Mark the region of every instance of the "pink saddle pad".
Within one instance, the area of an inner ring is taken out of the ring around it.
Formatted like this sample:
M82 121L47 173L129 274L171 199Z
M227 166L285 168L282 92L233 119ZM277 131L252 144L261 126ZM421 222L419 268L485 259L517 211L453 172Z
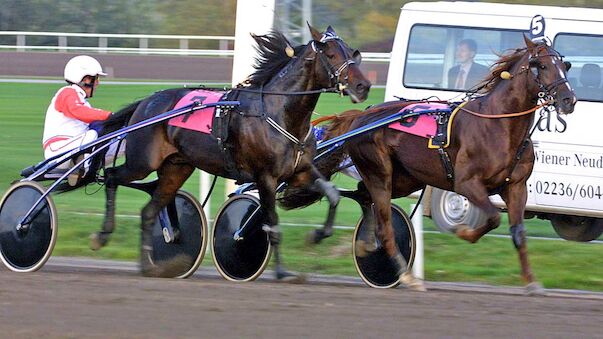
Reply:
M437 125L435 116L425 114L425 115L414 116L403 119L399 122L392 123L387 127L422 137L431 138L436 135L437 129ZM406 113L423 111L444 110L449 110L450 108L448 105L439 103L417 103L415 104L411 104L403 108L400 112Z
M215 107L210 107L170 119L167 125L198 131L207 134L211 134L212 121ZM174 109L180 108L191 104L194 102L200 102L203 104L208 104L218 102L224 96L225 92L198 89L190 92L178 101L178 102L174 107Z

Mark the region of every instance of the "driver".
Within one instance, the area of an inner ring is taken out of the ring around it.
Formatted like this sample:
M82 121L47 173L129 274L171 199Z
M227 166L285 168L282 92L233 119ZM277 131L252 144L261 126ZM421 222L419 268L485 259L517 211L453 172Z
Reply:
M86 99L92 97L95 89L99 84L99 77L105 75L99 62L90 56L80 55L69 60L64 69L64 78L68 85L59 89L52 99L46 113L43 138L44 157L47 159L51 157L65 152L95 140L98 136L98 131L90 127L92 122L106 120L111 116L111 112L100 109L92 108ZM70 176L69 183L73 185L79 178L77 173L75 177ZM68 162L61 164L58 168L65 169L72 165Z

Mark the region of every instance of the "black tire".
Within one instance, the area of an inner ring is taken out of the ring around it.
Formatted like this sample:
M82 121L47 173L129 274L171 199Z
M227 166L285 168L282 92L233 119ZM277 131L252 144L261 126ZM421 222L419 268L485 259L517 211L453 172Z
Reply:
M56 242L57 232L57 215L55 206L50 196L45 197L40 203L32 215L35 216L27 231L23 232L17 231L17 226L21 219L44 193L46 189L36 182L25 181L16 183L9 188L0 202L0 257L3 263L11 270L17 272L32 272L41 268L49 258Z
M557 215L551 218L551 223L556 233L562 238L566 240L580 242L588 242L596 239L603 234L603 219L562 215Z
M167 207L170 221L172 224L177 223L180 232L173 242L166 242L163 233L160 221L158 216L153 229L153 259L156 264L181 256L191 259L180 272L174 272L174 278L187 278L195 272L201 263L204 256L208 240L208 226L206 218L202 208L200 204L194 196L187 192L183 191L178 191L173 204Z
M242 282L255 280L264 270L270 261L271 247L267 234L261 229L263 217L259 199L249 194L241 194L232 197L223 204L215 219L212 234L212 247L214 262L219 273L226 279L230 281ZM247 222L247 226L253 231L247 234L244 239L234 240L234 234Z
M454 192L433 188L431 198L431 218L439 229L443 232L448 233L452 233L457 225L462 224L468 225L472 228L476 228L485 224L487 220L487 215L480 209L467 200L465 197Z
M366 239L366 229L364 221L364 217L361 217L357 224L354 232L352 249L356 270L364 282L368 285L375 288L391 288L399 285L399 279L396 269L387 255L377 240L377 250L364 257L360 257L356 255L356 241ZM411 270L415 258L416 240L414 231L411 221L403 210L392 203L391 207L392 213L392 222L397 244L408 265L407 269Z

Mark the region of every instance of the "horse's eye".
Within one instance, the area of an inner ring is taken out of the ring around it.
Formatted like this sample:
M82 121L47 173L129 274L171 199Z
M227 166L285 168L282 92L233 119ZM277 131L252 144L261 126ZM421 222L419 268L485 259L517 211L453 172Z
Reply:
M546 69L546 65L542 64L541 63L539 67L541 68L539 69L544 69L542 70Z

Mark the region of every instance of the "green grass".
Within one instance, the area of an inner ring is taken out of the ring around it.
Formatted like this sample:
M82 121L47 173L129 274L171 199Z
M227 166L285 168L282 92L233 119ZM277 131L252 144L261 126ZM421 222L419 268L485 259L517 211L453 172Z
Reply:
M104 206L104 191L90 195L84 190L53 196L58 209L59 235L54 255L86 256L134 261L138 255L139 233L138 213L148 198L146 194L122 187L118 194L117 206L118 226L109 246L98 252L88 250L88 235L100 228ZM42 160L41 137L46 108L52 96L61 85L57 84L28 84L0 83L0 194L5 191L23 168ZM440 234L425 234L425 267L427 280L466 281L516 285L520 284L517 255L509 239L483 238L478 244L468 244L450 235ZM533 271L546 287L603 290L603 258L600 244L582 244L560 241L544 241L532 240L529 244ZM356 275L350 251L352 232L348 230L337 230L334 236L315 248L304 246L305 233L311 228L284 226L284 259L289 267L295 270L333 274ZM169 85L109 85L103 84L91 101L92 106L114 110ZM335 95L323 95L316 110L322 114L330 114L381 102L384 95L383 89L373 89L368 102L353 106L347 98L340 98ZM326 216L327 203L320 203L302 210L278 211L282 223L321 224ZM361 213L354 202L343 200L339 206L336 225L354 226ZM548 222L531 219L525 222L529 235L556 236ZM208 217L212 219L224 199L223 185L220 180L211 198L212 212ZM183 187L198 197L199 175L197 171ZM335 181L339 187L355 188L355 181L340 175ZM409 211L413 199L397 199L396 203ZM507 234L506 214L502 226L492 233ZM424 218L425 230L436 230L431 220ZM206 258L203 264L210 265L212 260ZM95 191L92 186L87 191Z

